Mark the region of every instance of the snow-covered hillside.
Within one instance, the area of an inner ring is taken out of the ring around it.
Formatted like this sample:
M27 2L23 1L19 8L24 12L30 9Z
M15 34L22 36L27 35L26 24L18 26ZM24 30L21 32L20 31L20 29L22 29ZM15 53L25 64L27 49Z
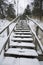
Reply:
M7 30L6 30L1 34L0 35L0 49L1 47L3 44L3 43L5 40L7 36ZM10 23L11 22L5 19L1 20L3 19L0 19L0 30L4 28L2 27L4 27ZM4 58L3 55L3 54L4 50L0 56L0 65L1 65L1 61L2 63ZM9 26L10 32L11 32L15 24L13 23ZM35 29L35 24L31 22L29 23L32 27L34 31ZM43 61L40 61L40 65L43 65ZM43 23L41 23L39 24L43 26Z

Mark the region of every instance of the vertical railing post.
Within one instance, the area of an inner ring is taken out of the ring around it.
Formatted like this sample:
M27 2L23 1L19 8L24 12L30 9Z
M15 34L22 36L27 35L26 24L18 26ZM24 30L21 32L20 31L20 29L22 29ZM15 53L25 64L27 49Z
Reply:
M37 44L38 42L36 38L35 39L35 48L37 51ZM37 25L36 30L36 34L38 37L38 32L39 28Z
M37 25L36 30L36 34L38 37L38 32L39 28Z
M9 34L9 25L7 28L7 37ZM7 43L8 41L8 47L9 49L10 39L9 37Z

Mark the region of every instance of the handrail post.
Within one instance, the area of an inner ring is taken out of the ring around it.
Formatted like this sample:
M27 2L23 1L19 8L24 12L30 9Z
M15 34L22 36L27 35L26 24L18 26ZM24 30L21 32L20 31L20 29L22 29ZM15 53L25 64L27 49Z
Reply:
M38 37L38 32L39 28L37 25L36 30L36 34Z
M35 48L37 51L37 44L38 42L36 38L35 39ZM36 30L36 34L38 37L38 32L39 28L37 25Z
M7 28L7 37L9 34L9 25ZM9 37L7 43L8 41L8 47L9 49L10 39Z

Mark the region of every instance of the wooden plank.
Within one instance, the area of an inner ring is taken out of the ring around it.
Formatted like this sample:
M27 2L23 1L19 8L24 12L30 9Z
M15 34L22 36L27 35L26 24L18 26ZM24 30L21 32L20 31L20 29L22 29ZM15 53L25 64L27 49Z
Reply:
M24 28L22 28L16 28L16 30L30 30L26 28L22 29Z
M33 42L33 38L12 38L12 41L19 42Z
M34 58L36 59L32 59L24 58L20 58L20 65L37 65L35 64L40 65L38 59Z
M16 49L12 48L10 48L6 51L8 52L5 52L5 56L17 57L21 57L34 58L38 56L38 55L36 51L32 49L27 49L15 48Z
M7 36L8 36L10 32L9 29L9 25L7 28ZM8 48L10 43L10 38L9 36L8 43Z
M14 30L14 32L30 32L30 30Z
M19 58L7 57L6 56L3 60L2 65L19 65L20 61L19 63Z
M23 38L29 38L33 36L31 35L15 35L12 37L18 38L16 37Z
M32 34L32 32L15 32L15 34L28 34L26 35L31 34Z
M20 42L22 43L15 42L11 42L10 45L10 47L15 48L16 47L23 48L34 49L35 49L35 45L32 43L26 43Z
M32 59L26 58L15 58L9 57L5 57L5 58L2 63L2 65L37 65L35 64L40 65L38 59L35 58L35 59L30 58Z

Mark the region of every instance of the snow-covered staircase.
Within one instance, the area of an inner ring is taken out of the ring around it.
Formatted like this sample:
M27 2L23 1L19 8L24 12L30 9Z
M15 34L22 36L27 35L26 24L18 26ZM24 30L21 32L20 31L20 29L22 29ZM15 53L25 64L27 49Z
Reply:
M33 41L33 38L32 33L26 22L26 21L21 20L16 26L16 30L15 28L12 33L14 35L11 35L10 39L11 39L10 43L10 47L8 49L4 54L5 58L2 64L3 65L37 65L35 64L40 65L38 59L38 55L35 49L35 45Z

